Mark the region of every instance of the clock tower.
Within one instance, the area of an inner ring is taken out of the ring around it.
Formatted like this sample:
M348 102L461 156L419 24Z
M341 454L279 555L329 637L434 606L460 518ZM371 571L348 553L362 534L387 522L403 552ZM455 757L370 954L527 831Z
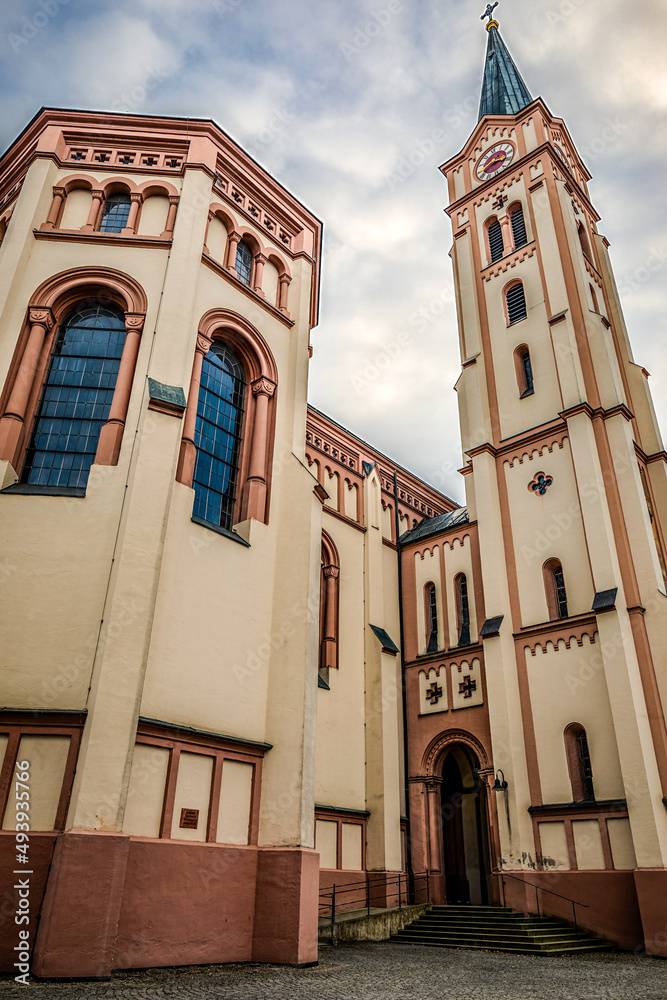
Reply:
M489 6L488 43L479 121L463 150L440 168L448 181L462 372L457 384L469 522L477 526L486 623L481 628L493 768L502 770L508 788L496 781L497 844L492 864L515 876L507 879L508 905L522 906L526 878L599 911L597 931L613 936L610 913L639 913L648 952L667 955L664 901L667 891L667 740L664 706L667 698L667 616L665 538L667 527L667 459L654 413L645 368L634 362L605 238L589 193L590 176L563 120L554 116L541 98L533 99L502 39Z

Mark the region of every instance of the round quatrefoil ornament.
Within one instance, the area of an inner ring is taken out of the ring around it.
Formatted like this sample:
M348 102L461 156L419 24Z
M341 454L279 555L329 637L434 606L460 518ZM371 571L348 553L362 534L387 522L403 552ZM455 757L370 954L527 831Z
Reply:
M528 489L534 492L536 496L545 496L548 490L554 482L553 477L547 475L543 472L538 472L532 481L528 484Z

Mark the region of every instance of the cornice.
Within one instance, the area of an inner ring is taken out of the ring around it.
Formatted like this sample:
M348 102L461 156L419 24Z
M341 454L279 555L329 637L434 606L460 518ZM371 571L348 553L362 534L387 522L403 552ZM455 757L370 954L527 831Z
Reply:
M33 235L36 240L43 240L53 242L70 242L92 244L104 244L110 246L126 246L156 249L168 249L172 242L171 238L151 237L138 235L132 236L126 236L119 234L110 234L99 232L84 233L79 230L57 230L33 230Z
M538 645L545 654L549 643L553 645L555 653L559 651L561 641L565 641L565 646L569 649L574 641L582 648L584 635L589 639L590 643L595 643L598 632L597 615L589 613L585 615L573 616L566 619L558 619L523 628L513 635L516 644L530 650L532 657L536 656L536 652Z
M367 533L367 528L354 520L325 504L323 507L323 512L346 524L350 527L362 533Z

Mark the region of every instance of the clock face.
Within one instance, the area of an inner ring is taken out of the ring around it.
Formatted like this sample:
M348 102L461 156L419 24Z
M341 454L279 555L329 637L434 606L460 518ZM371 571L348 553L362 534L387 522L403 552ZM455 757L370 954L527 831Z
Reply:
M511 143L507 142L497 145L483 154L478 163L476 170L476 175L479 180L484 181L490 179L510 165L515 155L515 148Z

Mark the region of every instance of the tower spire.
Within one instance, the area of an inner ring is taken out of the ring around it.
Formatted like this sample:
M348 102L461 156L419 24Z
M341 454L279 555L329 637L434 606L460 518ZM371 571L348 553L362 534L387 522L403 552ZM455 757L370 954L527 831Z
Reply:
M493 13L498 3L488 5L481 19L489 18L486 28L488 33L488 42L478 121L486 115L505 115L516 114L532 102L532 97L498 30L498 22L493 19Z

